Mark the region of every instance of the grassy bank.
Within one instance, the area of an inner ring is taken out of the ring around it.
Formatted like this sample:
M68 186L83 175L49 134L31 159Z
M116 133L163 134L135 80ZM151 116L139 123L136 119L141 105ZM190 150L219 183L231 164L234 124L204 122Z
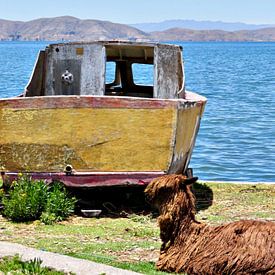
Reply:
M4 218L0 216L0 240L15 242L47 251L56 252L80 258L87 259L147 274L165 274L154 270L154 263L157 259L160 245L159 235L159 231L156 220L150 215L140 215L132 214L125 218L93 218L89 219L75 216L66 221L53 225L45 225L38 221L26 224L9 222ZM203 185L197 183L195 190L198 197L198 207L199 211L197 215L198 219L210 224L215 225L241 219L262 219L275 220L275 185L244 185L217 183L210 183Z

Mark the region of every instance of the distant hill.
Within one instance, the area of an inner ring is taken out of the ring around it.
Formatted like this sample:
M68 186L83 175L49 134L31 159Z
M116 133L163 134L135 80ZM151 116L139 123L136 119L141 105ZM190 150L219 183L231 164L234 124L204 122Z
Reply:
M194 30L186 29L175 28L160 32L151 32L151 38L155 40L164 41L207 41L240 41L238 42L245 41L259 42L262 41L275 41L275 28L270 28L255 30L246 30L231 32L220 30Z
M108 21L92 20L82 20L74 17L66 16L61 17L38 19L26 22L3 20L0 19L0 40L46 40L50 41L65 40L69 41L84 40L132 40L146 41L150 40L163 41L175 40L180 41L275 41L275 27L252 30L224 31L225 30L195 30L183 28L171 28L163 31L145 32L133 27L127 25L114 23Z
M47 18L43 18L25 22L2 20L0 20L0 39L3 40L91 40L98 39L96 40L113 39L146 39L149 35L135 28L126 25L113 23L112 22L96 20L81 20L77 18L68 16L61 16L63 17Z
M275 27L275 25L271 25L263 24L259 25L253 24L247 24L238 22L232 23L225 22L219 21L205 21L185 20L167 20L162 22L154 23L147 23L131 24L130 26L137 28L145 32L163 31L169 29L175 28L179 28L197 30L221 30L228 31L249 30L253 30L265 28Z

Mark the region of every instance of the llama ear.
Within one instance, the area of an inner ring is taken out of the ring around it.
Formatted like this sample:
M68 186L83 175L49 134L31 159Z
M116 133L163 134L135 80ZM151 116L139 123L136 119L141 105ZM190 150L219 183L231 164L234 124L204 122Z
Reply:
M186 178L183 183L186 185L190 185L194 183L198 180L198 177L192 177L190 178Z

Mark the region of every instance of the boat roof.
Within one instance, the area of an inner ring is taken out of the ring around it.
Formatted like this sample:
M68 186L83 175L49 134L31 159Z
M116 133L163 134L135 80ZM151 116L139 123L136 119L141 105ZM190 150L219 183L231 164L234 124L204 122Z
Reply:
M153 64L154 52L155 48L161 49L161 51L169 50L170 51L182 51L182 47L178 45L170 44L166 44L155 42L144 42L122 41L118 41L113 40L109 41L97 41L79 42L55 43L51 44L47 47L49 50L53 50L59 47L70 47L74 48L86 46L84 47L94 47L98 45L105 48L108 62L109 61L121 59L119 60L130 60L138 62L138 59L141 63L145 62L149 64Z
M164 47L171 47L178 48L182 49L182 46L173 44L165 43L153 42L141 42L126 40L98 40L96 41L78 41L68 42L56 43L52 43L48 46L53 46L72 45L81 45L86 44L84 45L95 44L99 44L107 46L122 46L120 47L127 46L146 47L155 47L159 45L160 45Z

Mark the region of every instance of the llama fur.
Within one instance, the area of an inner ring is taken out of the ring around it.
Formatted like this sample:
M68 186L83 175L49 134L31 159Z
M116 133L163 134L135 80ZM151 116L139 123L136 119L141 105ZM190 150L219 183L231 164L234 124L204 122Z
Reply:
M182 175L166 175L153 180L145 190L146 197L150 203L158 209L160 215L158 219L160 230L160 236L162 242L159 259L156 265L157 269L162 271L203 275L226 274L275 274L275 223L270 221L243 220L215 227L199 222L195 218L195 198L191 190L191 184L195 182L197 178L188 178Z

